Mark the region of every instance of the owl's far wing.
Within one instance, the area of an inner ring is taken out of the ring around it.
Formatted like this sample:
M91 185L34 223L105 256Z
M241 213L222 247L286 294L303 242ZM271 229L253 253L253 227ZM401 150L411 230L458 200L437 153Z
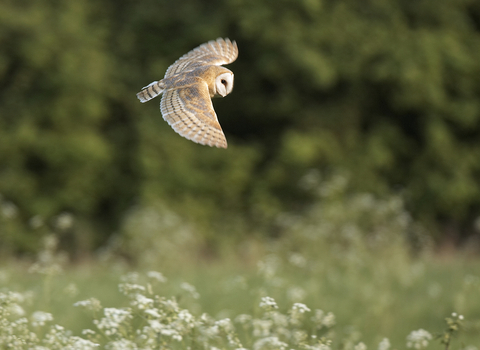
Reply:
M163 117L168 123L177 133L186 138L200 144L222 148L227 148L227 142L225 136L219 123L208 91L208 85L204 82L200 82L195 84L178 89L164 91L160 106Z
M192 50L180 58L167 69L165 76L165 78L172 76L181 72L190 70L200 66L209 65L222 65L231 63L235 61L238 55L238 48L236 42L228 39L218 38L219 39L207 42Z

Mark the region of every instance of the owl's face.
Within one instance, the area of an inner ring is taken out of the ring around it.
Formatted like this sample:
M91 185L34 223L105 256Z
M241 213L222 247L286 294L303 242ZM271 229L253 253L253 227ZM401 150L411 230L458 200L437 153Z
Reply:
M234 76L232 72L227 72L221 74L216 77L215 84L216 94L220 95L220 96L224 97L230 93L232 93L231 92L233 88Z

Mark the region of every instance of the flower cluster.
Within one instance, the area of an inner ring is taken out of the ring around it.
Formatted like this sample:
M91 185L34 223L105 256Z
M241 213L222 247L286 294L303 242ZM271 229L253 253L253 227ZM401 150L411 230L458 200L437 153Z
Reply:
M410 348L419 349L423 349L427 347L429 343L429 342L432 338L432 335L427 331L423 329L418 329L420 330L412 331L407 337L407 347Z
M0 348L17 350L30 349L42 350L55 349L90 350L97 348L99 344L87 339L76 336L72 336L71 332L58 324L49 325L54 319L53 314L42 311L34 311L30 316L26 317L26 312L23 304L31 297L26 293L10 292L0 293Z
M261 301L259 305L259 306L265 310L269 310L278 309L278 306L273 298L266 296L268 297L262 297Z

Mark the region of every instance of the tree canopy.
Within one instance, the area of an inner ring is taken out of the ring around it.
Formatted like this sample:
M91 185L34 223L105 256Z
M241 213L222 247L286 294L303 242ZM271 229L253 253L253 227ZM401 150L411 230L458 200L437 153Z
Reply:
M447 227L464 236L474 233L473 223L480 213L480 4L473 0L364 1L298 0L164 1L72 1L39 0L32 2L5 0L0 5L0 191L4 203L14 203L24 224L36 215L48 220L63 212L72 212L82 225L71 235L91 248L104 243L119 226L127 210L160 202L203 228L206 236L235 231L250 234L270 232L279 213L290 211L302 214L317 197L298 184L312 169L327 177L336 172L347 174L352 191L368 191L380 195L394 192L403 194L410 212L420 221L437 229L439 239ZM235 72L235 90L226 98L213 101L229 143L227 151L200 146L178 136L162 119L158 106L159 99L142 106L134 96L142 86L161 78L170 64L189 50L219 36L238 41L240 56L229 68ZM31 230L14 236L2 220L0 239L20 250L30 249Z

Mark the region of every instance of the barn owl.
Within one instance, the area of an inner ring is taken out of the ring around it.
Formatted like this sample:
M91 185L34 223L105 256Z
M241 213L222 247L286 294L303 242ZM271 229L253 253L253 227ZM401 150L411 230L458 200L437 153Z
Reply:
M137 95L138 99L143 103L163 93L160 105L162 116L177 133L186 138L200 144L222 148L227 148L227 142L212 104L211 98L219 96L224 97L232 91L234 80L234 73L221 65L232 63L238 56L237 42L219 38L214 41L210 41L192 50L180 58L167 69L164 79L153 82L143 88Z

